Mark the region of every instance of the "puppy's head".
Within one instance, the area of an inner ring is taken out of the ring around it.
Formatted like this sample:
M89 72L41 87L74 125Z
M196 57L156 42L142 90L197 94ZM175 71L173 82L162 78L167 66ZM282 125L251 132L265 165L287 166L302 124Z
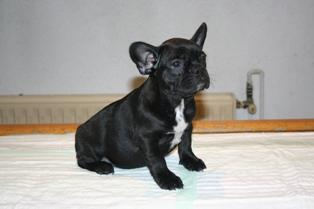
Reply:
M158 81L159 86L164 93L178 95L184 97L192 96L199 91L209 87L209 77L206 68L206 55L202 50L208 28L204 22L198 29L194 35L190 40L181 38L173 38L166 41L160 46L156 47L146 43L138 42L133 43L130 47L130 54L131 58L136 64L138 69L141 74L154 76Z

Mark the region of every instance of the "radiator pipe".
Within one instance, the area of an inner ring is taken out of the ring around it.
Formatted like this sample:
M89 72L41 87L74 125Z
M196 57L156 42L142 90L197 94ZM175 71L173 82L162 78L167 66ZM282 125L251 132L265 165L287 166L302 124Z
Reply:
M244 101L238 101L237 99L237 108L240 108L247 109L249 114L254 115L252 114L256 114L257 110L257 108L254 102L253 95L253 89L254 91L253 85L253 81L252 79L253 75L258 75L260 80L260 86L259 91L260 89L259 96L259 119L264 119L264 73L262 70L258 69L252 69L254 70L250 70L247 74L246 93L246 100Z

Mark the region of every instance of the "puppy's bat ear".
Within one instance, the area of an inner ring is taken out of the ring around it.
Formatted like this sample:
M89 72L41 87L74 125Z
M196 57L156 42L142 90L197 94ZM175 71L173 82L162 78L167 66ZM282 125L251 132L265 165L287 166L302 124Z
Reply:
M207 27L206 23L202 23L200 27L197 30L193 36L191 40L201 47L202 49L203 47L203 45L205 41L207 32Z
M142 75L146 75L151 74L154 70L154 68L158 60L158 48L155 47L151 45L141 42L134 42L129 48L129 53L132 60L136 65L139 71Z

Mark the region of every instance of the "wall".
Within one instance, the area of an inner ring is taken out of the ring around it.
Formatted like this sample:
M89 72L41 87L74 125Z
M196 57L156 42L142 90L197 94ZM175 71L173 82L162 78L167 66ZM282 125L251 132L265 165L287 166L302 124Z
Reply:
M238 99L245 99L245 84L247 71L256 67L265 71L265 118L314 118L314 68L314 0L262 0L224 0L218 1L210 0L196 1L186 0L164 1L157 0L111 1L60 0L56 1L44 0L21 1L15 0L0 0L0 94L73 94L126 93L138 83L138 72L128 56L128 48L131 42L140 40L156 45L171 37L177 36L190 38L203 20L208 26L208 35L204 48L208 56L208 69L212 79L212 85L208 92L234 92ZM237 118L248 118L246 112L239 110Z

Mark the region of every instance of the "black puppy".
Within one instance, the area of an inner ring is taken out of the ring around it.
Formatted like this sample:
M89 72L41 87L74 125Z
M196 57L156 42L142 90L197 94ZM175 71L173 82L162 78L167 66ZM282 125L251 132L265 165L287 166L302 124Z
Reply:
M204 22L198 29L191 40L176 38L165 41L161 46L157 47L141 42L136 42L131 45L129 50L131 58L137 66L140 73L144 75L149 75L148 79L139 87L120 100L109 105L93 116L78 128L75 137L75 144L77 160L80 167L102 174L114 173L113 165L122 168L134 168L147 166L152 176L161 189L171 189L183 188L182 180L168 169L164 157L178 145L178 151L181 164L187 169L193 171L200 171L206 168L204 162L195 156L191 147L192 120L195 114L195 104L194 97L195 93L209 87L209 78L206 68L206 56L202 49L207 34L207 27Z

